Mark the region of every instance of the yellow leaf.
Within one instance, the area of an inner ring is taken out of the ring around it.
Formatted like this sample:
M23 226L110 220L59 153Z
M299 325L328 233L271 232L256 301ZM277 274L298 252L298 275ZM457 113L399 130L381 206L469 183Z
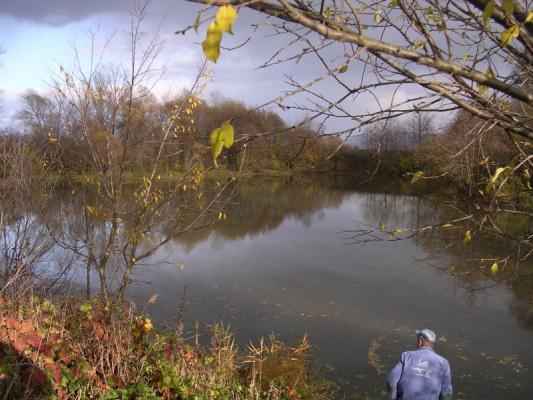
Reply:
M396 233L400 233L407 232L408 230L408 229L403 227L399 227L397 228L396 228L394 232Z
M381 10L376 10L374 14L374 20L376 24L379 24L382 20Z
M212 22L207 29L207 33L206 38L202 43L202 47L204 54L206 58L215 63L220 55L220 46L222 38L222 31L216 22Z
M153 329L153 325L150 319L146 318L146 320L143 326L145 332L148 333Z
M386 231L386 225L382 223L380 225L380 230L384 232Z
M529 12L524 22L525 23L533 23L533 11L531 12Z
M494 275L499 272L499 268L497 263L495 263L497 262L493 263L490 269L492 274Z
M234 7L230 5L222 6L218 9L216 16L216 22L220 28L223 32L227 32L233 34L232 28L232 24L233 24L237 17L237 13Z
M491 79L495 77L495 75L490 66L488 66L490 67L486 70L484 75L489 79ZM487 88L487 86L483 85L479 85L479 93L482 95L486 92Z
M503 31L501 35L501 40L504 47L508 45L514 38L518 37L520 30L519 26L520 25L516 24Z
M341 66L338 71L339 73L343 73L347 72L348 68L349 67L345 64Z
M195 25L193 25L196 32L197 33L198 33L198 29L200 25L200 14L197 14L194 24Z
M53 135L51 131L49 131L48 134L48 140L51 144L55 144L59 141L57 139L53 137Z
M223 147L229 148L233 145L234 141L234 129L229 120L228 120L220 127L214 130L211 135L210 139L210 143L212 151L214 162L216 167L218 167L217 160L218 157L222 151Z
M513 13L514 9L513 1L511 0L503 0L502 3L502 7L507 15L511 15Z
M483 22L486 27L488 23L488 22L494 11L495 6L495 2L492 0L490 0L486 5L483 12Z
M423 11L425 15L430 15L433 11L432 7L430 6L429 6L425 8L424 9Z
M418 171L412 174L412 178L410 182L412 184L417 182L423 175L423 171Z
M466 244L470 242L472 238L472 235L470 230L467 230L465 233L464 240L463 238L463 243Z
M481 166L486 165L489 161L490 157L488 156L484 158L485 159L480 160L478 164Z
M442 228L446 229L449 228L453 227L453 224L449 223L445 223L447 224L442 225Z
M424 43L422 40L418 39L414 41L414 47L417 48L421 47L425 44Z
M392 0L389 5L389 7L393 8L397 6L398 4L398 0Z
M490 193L494 188L494 186L499 176L503 173L511 170L511 168L509 167L498 167L495 172L490 178L488 183L485 188L485 193Z

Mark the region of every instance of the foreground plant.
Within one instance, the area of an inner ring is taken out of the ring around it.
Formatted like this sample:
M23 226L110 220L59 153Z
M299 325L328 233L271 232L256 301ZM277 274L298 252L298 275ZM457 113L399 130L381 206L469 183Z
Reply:
M98 301L81 303L69 299L56 307L49 301L32 297L17 305L4 302L0 305L0 389L6 399L38 398L67 399L199 399L325 399L330 388L329 383L313 378L308 351L311 347L305 338L294 348L272 338L268 344L263 340L256 346L250 346L244 354L239 353L232 333L220 325L212 325L210 346L203 347L187 343L179 328L176 332L161 334L156 332L150 319L143 315L135 315L132 308L116 308L112 314Z

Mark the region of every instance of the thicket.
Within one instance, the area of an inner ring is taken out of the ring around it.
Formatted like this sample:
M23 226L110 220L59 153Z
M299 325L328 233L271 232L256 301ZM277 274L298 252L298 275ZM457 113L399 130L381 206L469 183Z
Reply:
M111 312L96 300L82 302L72 299L65 299L58 303L29 294L11 300L0 299L0 390L3 400L12 400L45 398L50 399L149 400L166 399L203 400L258 399L326 399L332 388L329 383L316 377L308 354L311 347L305 337L296 346L288 346L272 337L250 345L243 351L238 351L233 334L220 324L211 327L209 344L201 347L198 340L186 340L183 327L179 322L173 331L161 334L155 330L149 318L130 307L117 307ZM149 303L157 301L154 296Z
M230 119L235 130L235 144L230 149L225 149L219 163L227 169L245 171L331 169L339 167L335 157L331 159L341 142L338 138L327 136L310 122L291 128L274 112L255 109L240 102L217 96L209 102L184 94L168 100L159 100L147 92L134 101L129 112L121 114L118 110L124 105L112 102L115 95L104 77L100 76L91 96L95 98L89 109L90 132L86 134L80 127L79 112L53 93L43 94L31 91L23 95L24 106L18 115L23 132L2 132L1 144L8 153L15 144L29 146L41 155L42 161L60 171L87 173L94 169L95 157L104 169L109 162L107 159L110 149L118 147L121 141L128 140L128 145L125 162L129 171L144 171L150 167L159 150L159 145L164 135L164 121L169 121L181 103L189 101L195 103L188 114L175 121L180 127L166 140L161 159L161 167L168 171L184 171L194 164L207 168L213 165L209 139L212 131Z

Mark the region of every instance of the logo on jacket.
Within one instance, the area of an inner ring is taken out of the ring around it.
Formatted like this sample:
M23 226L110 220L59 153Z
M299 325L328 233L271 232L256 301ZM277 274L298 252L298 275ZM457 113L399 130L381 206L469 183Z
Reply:
M429 369L429 362L421 359L417 361L416 365L412 368L416 376L420 376L426 378L430 378L431 376L431 372Z

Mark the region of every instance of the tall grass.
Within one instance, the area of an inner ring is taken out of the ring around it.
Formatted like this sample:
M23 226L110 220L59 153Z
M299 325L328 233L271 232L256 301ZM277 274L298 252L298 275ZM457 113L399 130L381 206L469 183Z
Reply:
M121 399L188 399L192 400L223 399L327 399L332 387L330 383L313 375L308 351L311 347L305 337L296 346L289 346L273 338L250 345L241 351L236 347L234 334L218 323L210 328L210 344L201 346L198 340L186 340L180 329L167 333L157 333L148 316L135 314L131 306L107 310L95 300L83 303L68 298L59 304L31 295L14 302L2 300L0 306L0 399L98 399L102 400Z

